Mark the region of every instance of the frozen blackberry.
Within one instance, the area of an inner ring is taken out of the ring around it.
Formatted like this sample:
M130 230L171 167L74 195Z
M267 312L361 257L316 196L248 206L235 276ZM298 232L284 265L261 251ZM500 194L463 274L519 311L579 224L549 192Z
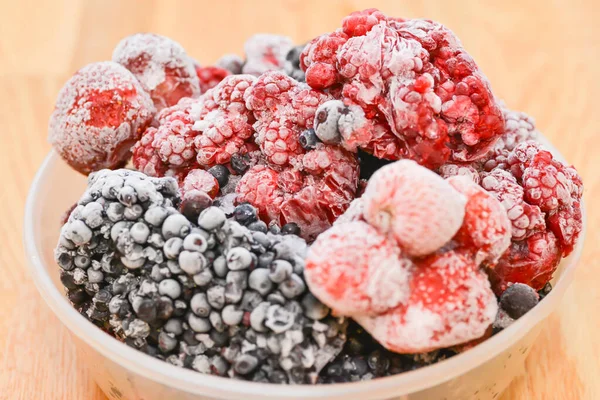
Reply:
M305 82L305 75L303 71L300 66L300 56L302 52L306 45L304 44L295 46L287 53L286 58L284 69L285 73L296 80L301 82Z
M201 372L256 381L279 383L315 383L322 368L340 352L345 342L346 320L331 317L329 309L308 293L303 277L304 261L307 245L303 239L290 233L284 236L267 232L266 225L259 230L252 231L234 219L227 220L225 213L216 207L205 208L194 218L185 217L176 210L179 203L175 181L168 178L149 178L137 172L120 170L99 172L91 176L88 188L62 229L55 257L61 268L61 280L73 305L90 320L130 346L169 363ZM257 223L255 213L241 205L233 217L244 222ZM137 207L135 218L127 218L127 209Z
M526 313L536 305L539 303L539 294L532 288L526 284L516 283L507 288L500 297L499 305L512 319L518 319Z

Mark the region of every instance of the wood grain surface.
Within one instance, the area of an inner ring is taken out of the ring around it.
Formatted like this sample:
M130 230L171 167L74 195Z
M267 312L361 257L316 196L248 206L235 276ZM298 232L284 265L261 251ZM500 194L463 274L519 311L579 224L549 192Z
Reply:
M489 79L496 94L512 108L525 111L535 117L539 127L579 170L584 180L588 214L587 246L574 282L558 311L552 316L527 362L527 375L516 380L504 395L504 399L600 399L599 283L600 245L600 157L599 114L595 100L600 92L599 68L600 62L600 4L596 1L521 0L489 1L335 1L331 0L271 1L86 1L82 0L30 1L0 0L0 399L47 400L99 400L105 398L92 381L90 374L76 358L67 332L39 297L26 270L21 235L24 202L32 177L49 149L46 139L46 125L58 90L73 72L90 62L109 59L114 46L123 36L140 31L152 31L175 38L202 64L209 64L226 52L241 53L244 39L256 32L273 32L290 35L298 43L338 27L342 17L351 11L371 7L378 7L390 15L409 17L425 17L441 21L456 32Z

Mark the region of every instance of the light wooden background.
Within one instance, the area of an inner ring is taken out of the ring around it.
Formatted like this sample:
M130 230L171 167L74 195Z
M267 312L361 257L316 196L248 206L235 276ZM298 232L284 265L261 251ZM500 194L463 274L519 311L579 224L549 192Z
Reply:
M539 127L576 166L583 176L589 214L587 246L576 279L559 310L550 319L527 363L527 375L513 383L503 399L600 399L600 319L597 312L600 307L600 230L600 177L600 131L597 97L600 92L600 11L598 1L519 0L491 1L349 1L317 0L287 1L99 1L69 0L49 2L35 1L0 0L0 399L56 400L105 400L75 355L66 331L38 296L26 269L21 239L23 206L31 179L49 148L46 142L46 124L58 90L74 71L90 62L109 59L114 45L124 36L139 31L152 31L173 37L203 64L211 63L225 52L240 52L245 38L256 32L275 32L289 35L300 42L338 27L343 16L355 9L378 7L390 15L437 19L453 29L490 79L495 93L513 108L523 110L536 117Z

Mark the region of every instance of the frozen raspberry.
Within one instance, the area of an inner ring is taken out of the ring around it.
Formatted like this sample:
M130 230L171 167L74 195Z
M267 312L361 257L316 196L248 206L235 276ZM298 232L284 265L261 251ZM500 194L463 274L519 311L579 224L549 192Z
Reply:
M112 57L113 61L122 65L132 72L139 81L144 89L149 93L155 105L159 109L174 105L183 97L197 97L200 93L200 88L193 61L186 53L182 46L176 42L166 37L148 33L139 33L124 38L115 48Z
M342 20L343 32L350 36L364 36L370 29L381 21L385 21L387 17L377 9L373 8L360 11L355 11Z
M466 209L463 223L454 239L463 246L464 251L474 253L477 266L482 262L494 265L511 244L511 222L504 207L494 196L487 192L469 178L465 176L452 176L446 180L451 185L459 192L467 197Z
M254 125L256 132L256 141L269 163L279 168L284 167L292 163L305 152L300 143L300 137L303 132L313 126L317 108L329 98L325 93L313 90L278 71L270 71L260 76L245 93L246 107L253 112L257 121Z
M166 171L170 169L177 172L193 166L196 160L196 152L194 148L194 140L198 133L192 129L193 121L187 113L167 108L156 117L160 124L157 128L153 127L148 128L140 141L133 147L133 165L139 170L151 176L165 176Z
M358 180L358 164L354 155L335 147L318 144L316 148L299 157L295 165L278 170L262 165L255 166L245 173L237 186L238 202L249 202L258 209L260 217L266 222L274 221L281 226L287 223L293 222L299 225L303 237L311 240L329 227L346 209L355 196Z
M301 57L301 64L306 72L306 82L314 88L337 91L340 86L344 104L358 104L375 126L387 127L387 135L372 136L369 141L355 139L355 144L366 150L382 146L380 140L391 144L390 136L395 136L399 141L393 153L385 156L390 159L411 158L428 167L435 168L451 160L459 162L473 161L484 156L504 130L503 116L491 92L488 82L452 32L438 23L425 20L389 20L375 9L350 15L344 22L344 28L314 40L307 45Z
M256 78L249 75L232 75L224 78L218 85L204 93L192 107L190 114L195 121L193 129L202 133L196 137L194 144L197 152L197 162L204 167L210 167L217 164L225 164L229 162L232 155L247 152L247 144L251 142L253 131L254 116L246 107L244 101L244 94Z
M305 277L313 294L340 315L378 314L407 301L409 294L409 280L413 265L411 261L402 257L397 246L371 226L363 222L349 222L345 224L337 224L319 236L310 248L306 261Z
M410 160L401 160L383 167L373 174L363 195L365 219L382 232L391 234L406 253L412 256L422 256L436 251L449 241L462 225L465 212L466 198L438 175Z
M561 247L555 235L550 231L539 232L522 241L513 241L508 251L499 261L493 270L488 271L495 292L498 294L502 293L511 283L524 283L539 291L551 279L553 274L561 259Z
M398 353L420 353L464 343L483 336L493 322L498 309L496 298L484 273L478 270L470 258L455 252L449 252L429 257L417 264L410 285L410 296L405 303L380 315L358 315L353 317L385 347Z
M208 90L214 87L223 80L226 76L231 75L231 72L227 69L215 66L202 67L196 63L195 68L199 81L200 88L202 93L204 93Z
M256 34L248 39L244 45L244 49L246 56L246 61L242 67L242 73L258 76L268 71L275 70L283 70L288 52L292 49L293 45L292 39L286 36L267 34Z
M441 166L438 170L439 175L445 178L456 176L463 176L467 177L476 184L480 184L480 173L473 165L469 164L460 164L448 163Z
M218 182L212 174L202 169L195 169L188 172L183 180L182 186L180 190L181 197L185 199L187 194L195 191L199 191L205 193L214 200L219 191L219 186Z
M518 183L516 179L507 171L498 168L488 173L482 173L481 186L489 193L499 200L506 210L512 225L511 231L513 240L523 240L537 232L544 231L546 227L544 214L538 206L530 205L523 199L524 195L523 189Z
M522 112L513 111L505 107L502 110L505 121L504 133L498 140L491 150L484 158L483 168L487 171L491 171L493 168L498 167L505 169L508 167L508 155L519 144L531 140L537 140L539 133L536 128L533 118Z
M232 74L242 74L242 68L244 61L242 58L235 54L226 54L219 58L215 64L217 67L222 68L228 70Z
M55 108L49 122L49 141L64 160L76 170L85 174L104 168L114 168L124 165L131 154L130 149L151 122L155 109L150 98L132 74L120 65L112 62L100 62L88 65L77 72L62 88L57 98Z

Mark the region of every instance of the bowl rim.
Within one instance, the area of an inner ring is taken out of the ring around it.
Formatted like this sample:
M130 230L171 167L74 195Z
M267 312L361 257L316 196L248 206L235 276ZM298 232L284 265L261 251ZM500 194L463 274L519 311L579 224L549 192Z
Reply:
M36 235L35 209L41 184L50 166L57 162L63 162L53 150L45 158L33 180L26 200L23 235L24 246L31 275L41 296L61 321L73 334L107 358L129 370L161 384L193 394L206 394L207 388L214 392L209 395L223 398L242 394L247 398L265 399L275 395L277 399L303 398L312 399L338 397L348 394L366 394L384 393L393 389L396 396L409 394L438 385L457 377L489 361L514 344L552 312L561 299L572 280L583 249L587 226L585 204L581 202L582 208L583 228L578 241L571 255L561 261L563 271L552 290L535 308L516 321L508 328L466 351L450 358L416 370L374 380L339 384L315 385L277 385L244 381L204 374L171 365L132 348L110 336L87 320L74 309L46 271ZM558 158L563 157L548 143L547 145Z

